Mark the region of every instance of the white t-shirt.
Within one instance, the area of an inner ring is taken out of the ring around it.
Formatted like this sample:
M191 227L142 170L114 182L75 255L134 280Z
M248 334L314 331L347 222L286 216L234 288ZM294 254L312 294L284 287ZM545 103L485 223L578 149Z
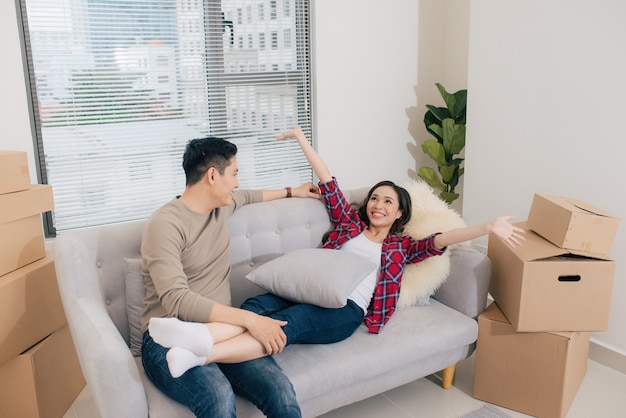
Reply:
M368 239L361 232L361 234L343 244L339 250L344 251L361 256L372 262L377 266L355 289L348 298L354 302L366 313L374 292L379 274L381 261L382 243L373 242Z

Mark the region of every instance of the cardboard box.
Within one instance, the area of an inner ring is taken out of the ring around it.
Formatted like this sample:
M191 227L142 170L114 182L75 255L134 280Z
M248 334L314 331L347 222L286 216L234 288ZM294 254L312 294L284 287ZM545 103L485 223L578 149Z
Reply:
M58 288L53 258L51 252L47 257L6 275L0 277L0 364L16 356L43 339L66 324L66 320Z
M494 302L478 317L479 331L475 361L474 386L473 396L477 399L537 417L565 417L586 374L589 348L589 332L517 333Z
M535 194L527 221L528 226L533 230L556 245L563 248L605 254L610 253L619 225L620 219L580 200L539 194Z
M51 186L34 184L28 190L0 195L0 246L0 276L9 272L20 268L45 256L45 247L41 216L42 213L53 209L54 205Z
M18 151L8 151L2 150L0 153L0 194L8 193L28 189L30 186L30 178L26 152Z
M602 255L563 249L551 243L529 229L525 223L515 224L526 230L526 240L521 247L511 248L499 238L490 235L488 245L488 255L492 264L492 274L489 291L516 331L536 332L541 331L602 331L608 328L611 298L615 271L615 262Z
M15 418L62 418L85 385L85 381L81 370L68 327L66 326L55 332L29 350L0 366L0 416Z
M43 213L54 209L54 203L52 189L51 185L33 184L28 189L18 192L6 194L0 194L0 224L7 223L33 215Z
M0 276L20 268L45 257L45 247L41 216L40 214L8 223L0 224L0 260Z

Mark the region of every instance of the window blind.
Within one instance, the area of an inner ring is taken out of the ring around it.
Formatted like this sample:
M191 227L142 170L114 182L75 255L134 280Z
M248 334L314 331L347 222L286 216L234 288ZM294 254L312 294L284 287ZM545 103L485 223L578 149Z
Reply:
M309 42L309 4L301 0L20 0L37 146L42 182L52 185L56 205L49 221L49 235L67 230L147 218L154 210L184 190L184 173L181 166L184 147L190 139L211 135L225 138L237 144L241 188L277 188L299 184L312 179L312 172L295 141L275 141L274 136L298 124L311 137Z

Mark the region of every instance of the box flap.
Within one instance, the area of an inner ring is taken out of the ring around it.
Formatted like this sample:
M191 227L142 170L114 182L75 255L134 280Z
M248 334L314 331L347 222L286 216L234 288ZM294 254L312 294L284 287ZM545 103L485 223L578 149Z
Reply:
M510 323L497 305L496 302L492 302L480 315L479 317L487 320L499 322L504 323Z
M595 259L607 261L613 261L613 260L609 255L605 254L598 253L586 251L569 249L570 250L567 250L570 254L579 256L592 259Z
M525 221L513 225L521 228L526 231L525 235L526 241L520 246L509 249L520 259L525 262L545 259L553 257L572 255L589 258L609 261L611 259L608 255L576 250L565 249L557 246L539 235L528 227Z
M507 324L512 326L509 321L499 307L495 301L490 303L488 307L480 314L479 319L483 319L485 320ZM561 337L569 340L573 338L574 332L568 331L541 331L541 332Z
M611 214L585 202L577 199L568 198L548 195L542 194L537 193L537 195L554 202L559 205L571 211L586 214L619 219Z

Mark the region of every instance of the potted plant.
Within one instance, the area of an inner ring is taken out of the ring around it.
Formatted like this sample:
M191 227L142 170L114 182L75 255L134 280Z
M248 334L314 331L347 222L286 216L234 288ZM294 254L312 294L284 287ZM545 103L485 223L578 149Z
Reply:
M435 83L447 107L438 107L431 105L426 105L428 110L424 117L424 123L428 132L434 136L437 140L429 139L422 144L422 151L434 160L438 168L438 174L432 167L421 167L417 175L434 189L440 191L440 197L449 204L460 196L454 191L464 171L462 164L465 159L458 157L465 145L467 89L460 90L452 94L448 93L440 83Z

